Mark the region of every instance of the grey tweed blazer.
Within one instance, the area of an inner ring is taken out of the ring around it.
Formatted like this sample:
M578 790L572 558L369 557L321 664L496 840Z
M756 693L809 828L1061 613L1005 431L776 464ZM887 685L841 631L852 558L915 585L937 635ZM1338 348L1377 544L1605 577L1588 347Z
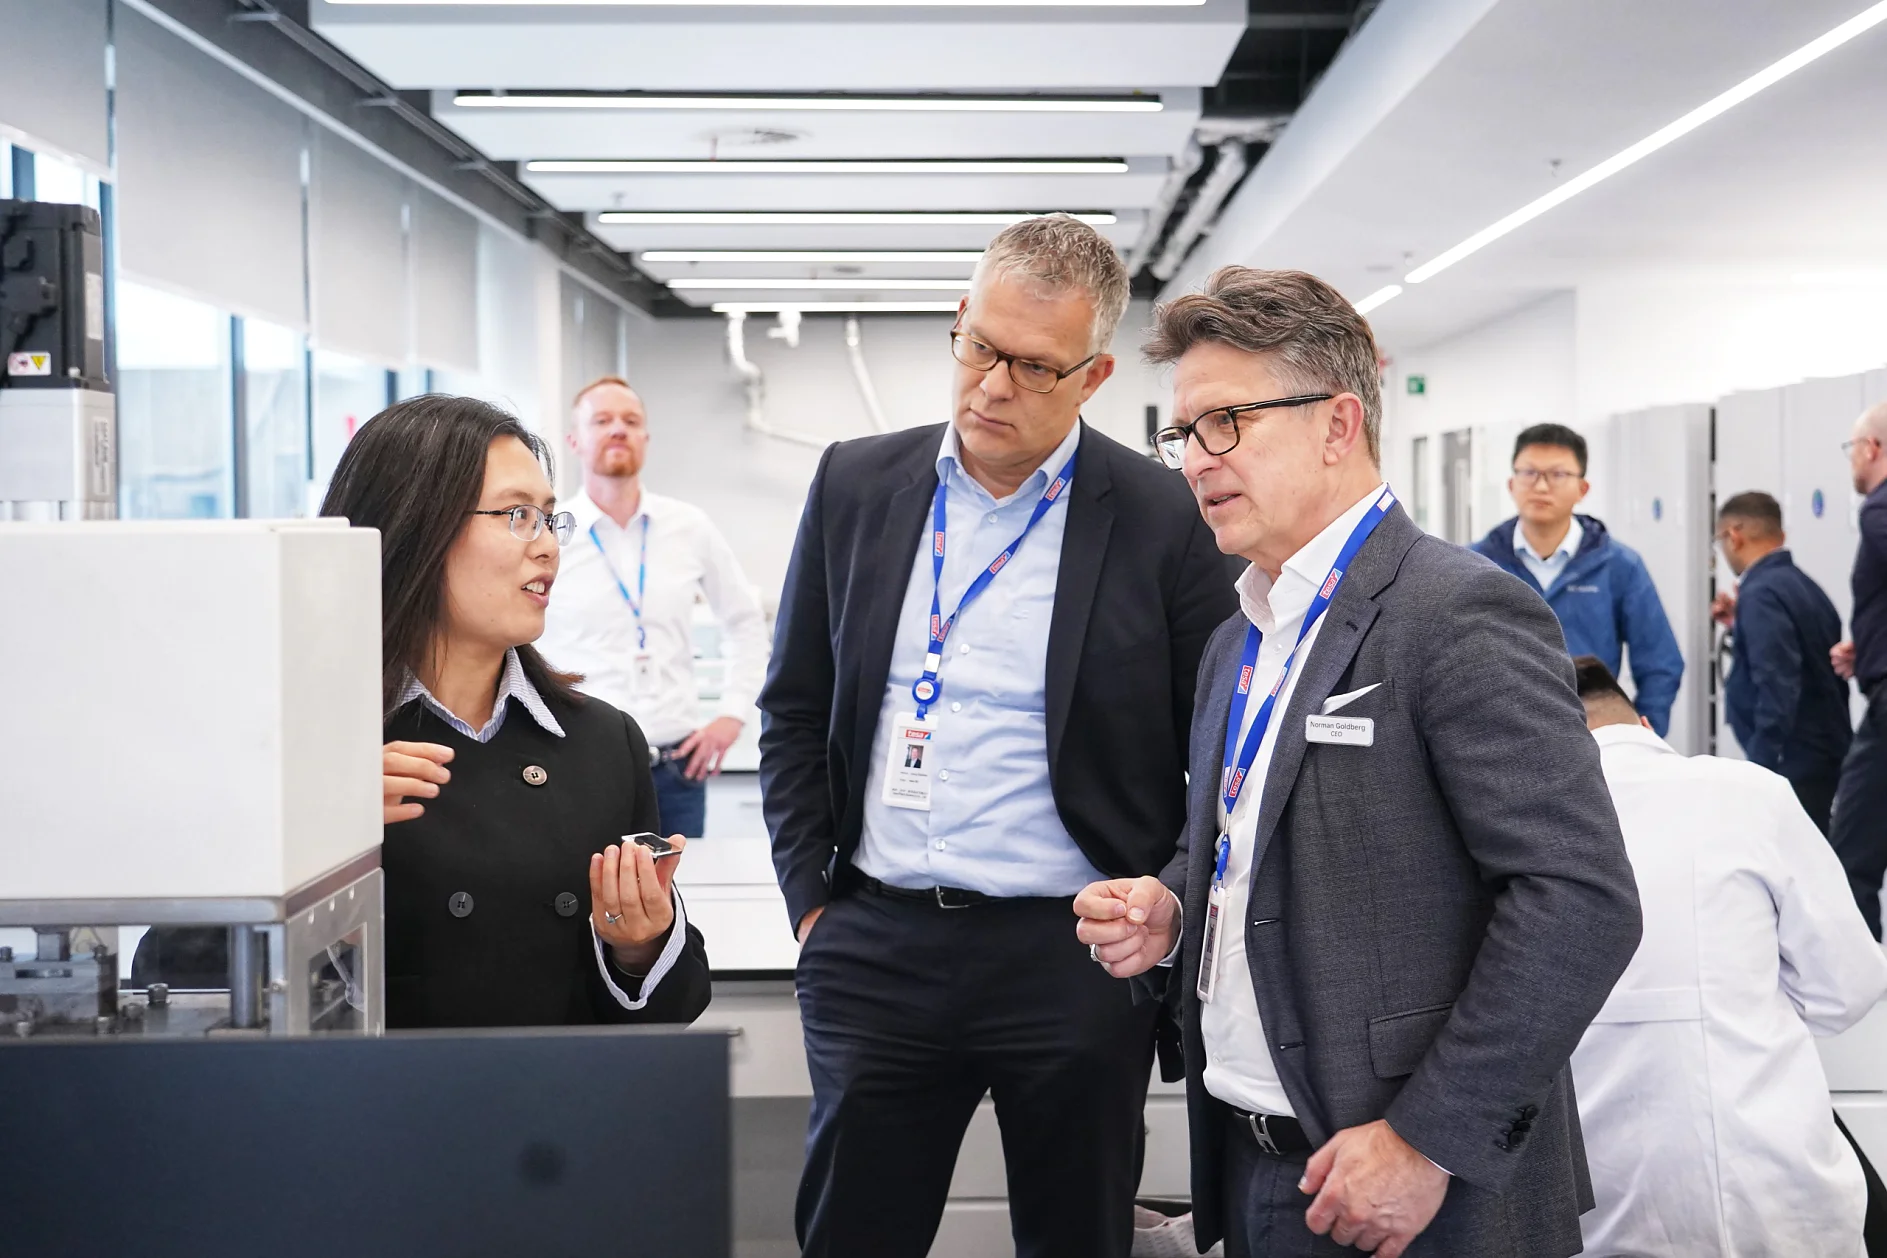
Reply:
M1328 612L1281 724L1260 807L1251 901L1242 933L1272 1058L1299 1118L1313 1142L1379 1118L1454 1176L1438 1217L1408 1253L1414 1258L1548 1258L1580 1252L1579 1214L1593 1203L1568 1060L1635 950L1641 927L1635 883L1556 619L1537 594L1484 558L1422 533L1397 505L1361 549ZM1230 697L1247 622L1240 614L1218 628L1203 657L1192 731L1188 829L1162 879L1181 899L1187 925L1181 963L1164 988L1183 1025L1190 1108L1195 1221L1202 1245L1223 1235L1221 1168L1226 1109L1206 1092L1196 979L1217 822L1217 787ZM1376 684L1341 713L1374 720L1373 746L1307 744L1306 721L1329 697ZM1226 923L1226 947L1240 942L1240 923Z

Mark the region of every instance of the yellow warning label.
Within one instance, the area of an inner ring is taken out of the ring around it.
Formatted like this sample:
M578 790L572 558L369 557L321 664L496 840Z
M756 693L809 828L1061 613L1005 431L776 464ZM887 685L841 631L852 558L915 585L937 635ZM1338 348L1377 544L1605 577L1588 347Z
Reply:
M6 367L7 376L50 376L52 372L52 355L48 352L17 352L8 355Z

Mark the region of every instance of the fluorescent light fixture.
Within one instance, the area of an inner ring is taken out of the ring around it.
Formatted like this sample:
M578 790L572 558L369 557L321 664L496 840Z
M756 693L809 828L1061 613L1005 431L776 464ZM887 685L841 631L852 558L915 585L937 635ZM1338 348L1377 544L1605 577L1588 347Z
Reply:
M666 211L605 211L596 215L599 225L787 226L1004 226L1039 215L1022 212L864 212ZM1118 220L1112 213L1087 213L1071 215L1081 221L1096 226L1112 225Z
M1355 311L1360 315L1366 315L1397 297L1404 291L1403 285L1391 284L1377 290L1354 304Z
M1130 168L1125 160L944 160L920 161L845 160L632 160L531 160L526 165L527 172L537 174L697 174L714 175L763 174L916 175L984 175L1125 174Z
M535 93L517 94L458 93L452 102L458 107L479 108L690 111L696 110L786 112L847 111L908 112L1082 113L1159 113L1164 107L1157 97L1102 97L1090 98L813 95L803 96L681 96Z
M713 304L712 309L715 313L775 314L788 310L805 313L955 313L959 308L958 303L949 301L913 302L856 302L829 301L825 302L780 302L758 303L724 302Z
M831 290L852 291L939 291L966 292L970 286L970 280L934 279L831 278L809 279L774 278L727 279L719 278L680 278L667 281L667 287L676 290L773 290L796 291Z
M1662 128L1464 240L1406 275L1406 283L1419 284L1582 192L1629 167L1887 20L1887 0L1883 0L1754 74Z
M528 8L548 5L594 7L720 7L731 6L750 7L783 6L819 8L832 7L1160 7L1200 7L1206 0L328 0L333 5L352 5L376 4L382 7L412 7L428 5L504 5L517 8Z
M798 264L927 263L973 265L982 259L982 251L844 251L651 250L636 254L639 261L655 264L666 263L775 263Z

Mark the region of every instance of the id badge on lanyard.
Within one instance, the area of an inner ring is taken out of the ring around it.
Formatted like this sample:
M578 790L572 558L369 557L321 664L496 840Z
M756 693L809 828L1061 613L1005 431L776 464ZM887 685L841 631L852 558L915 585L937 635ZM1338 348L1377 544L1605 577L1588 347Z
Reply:
M930 810L933 767L930 762L937 725L933 718L918 716L914 713L898 713L895 718L891 737L888 741L884 778L881 799L887 806L922 811Z
M1231 844L1229 834L1222 833L1218 839L1214 873L1209 892L1202 937L1202 953L1197 989L1197 994L1202 1003L1211 1003L1214 994L1221 939L1221 919L1226 898L1225 879Z
M1227 869L1231 847L1230 832L1241 794L1248 785L1278 699L1292 673L1300 648L1335 596L1357 552L1396 501L1392 492L1385 487L1351 532L1325 580L1304 615L1298 638L1280 666L1279 674L1262 701L1242 742L1239 737L1256 678L1262 634L1255 625L1248 625L1245 646L1230 705L1224 746L1220 796L1224 812L1224 831L1219 835L1203 930L1201 960L1197 991L1202 1003L1212 999L1222 941Z
M888 806L925 811L931 809L934 742L938 727L931 711L943 689L939 676L945 642L959 614L987 588L1014 556L1030 532L1069 487L1077 461L1072 455L1041 496L1021 534L973 579L948 619L941 612L940 591L947 537L947 490L941 479L934 494L932 542L933 595L928 627L928 643L921 674L911 686L916 711L898 714L887 747L881 799Z
M636 651L632 658L631 687L637 697L650 697L656 693L656 672L652 653L649 649L644 617L649 529L649 517L646 512L642 515L637 587L636 593L632 596L626 583L611 561L593 524L589 530L590 537L632 615L637 637Z

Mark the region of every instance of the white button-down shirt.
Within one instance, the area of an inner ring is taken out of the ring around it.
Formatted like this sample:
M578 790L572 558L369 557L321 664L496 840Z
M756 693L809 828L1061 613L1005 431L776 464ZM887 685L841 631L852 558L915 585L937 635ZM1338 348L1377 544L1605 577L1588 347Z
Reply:
M1553 584L1577 553L1584 536L1584 529L1575 515L1569 523L1566 534L1559 544L1544 558L1536 554L1520 529L1516 528L1516 552L1521 562L1533 576L1543 591L1550 591Z
M1290 677L1278 695L1271 718L1227 829L1231 842L1221 917L1218 965L1212 1001L1202 1007L1202 1028L1206 1057L1203 1081L1210 1094L1240 1109L1262 1114L1295 1116L1270 1053L1244 944L1257 824L1273 752L1293 694L1321 630L1321 618L1304 638ZM1236 582L1243 612L1263 635L1251 691L1237 743L1241 745L1297 641L1304 617L1351 534L1386 487L1377 486L1286 561L1275 584L1254 564ZM1220 803L1220 826L1228 826Z
M1594 731L1642 901L1644 932L1638 951L1571 1059L1597 1208L1581 1218L1586 1253L1666 1254L1692 1258L1860 1258L1866 1194L1860 1165L1834 1125L1827 1080L1812 1037L1846 1030L1887 992L1887 960L1856 909L1841 864L1780 776L1742 761L1682 756L1646 728L1621 723Z
M653 747L667 746L684 739L702 725L694 660L693 619L696 597L704 598L720 623L728 665L717 711L744 722L753 718L769 650L765 619L753 590L725 538L702 510L688 503L643 491L636 514L620 527L583 493L565 506L576 517L576 533L563 551L539 649L553 666L585 675L578 688L631 714ZM633 597L638 591L644 521L648 530L646 583L639 622L646 637L652 683L645 694L637 688L638 621L622 587Z
M507 651L492 714L481 729L476 730L437 700L418 678L410 674L394 708L400 708L416 699L460 734L482 744L488 744L501 732L513 700L546 731L561 739L567 736L526 673L516 651ZM618 985L592 921L593 949L599 971L613 998L624 1008L632 1011L643 1008L663 977L672 969L686 947L687 923L684 906L678 890L671 888L674 921L667 944L633 996Z

